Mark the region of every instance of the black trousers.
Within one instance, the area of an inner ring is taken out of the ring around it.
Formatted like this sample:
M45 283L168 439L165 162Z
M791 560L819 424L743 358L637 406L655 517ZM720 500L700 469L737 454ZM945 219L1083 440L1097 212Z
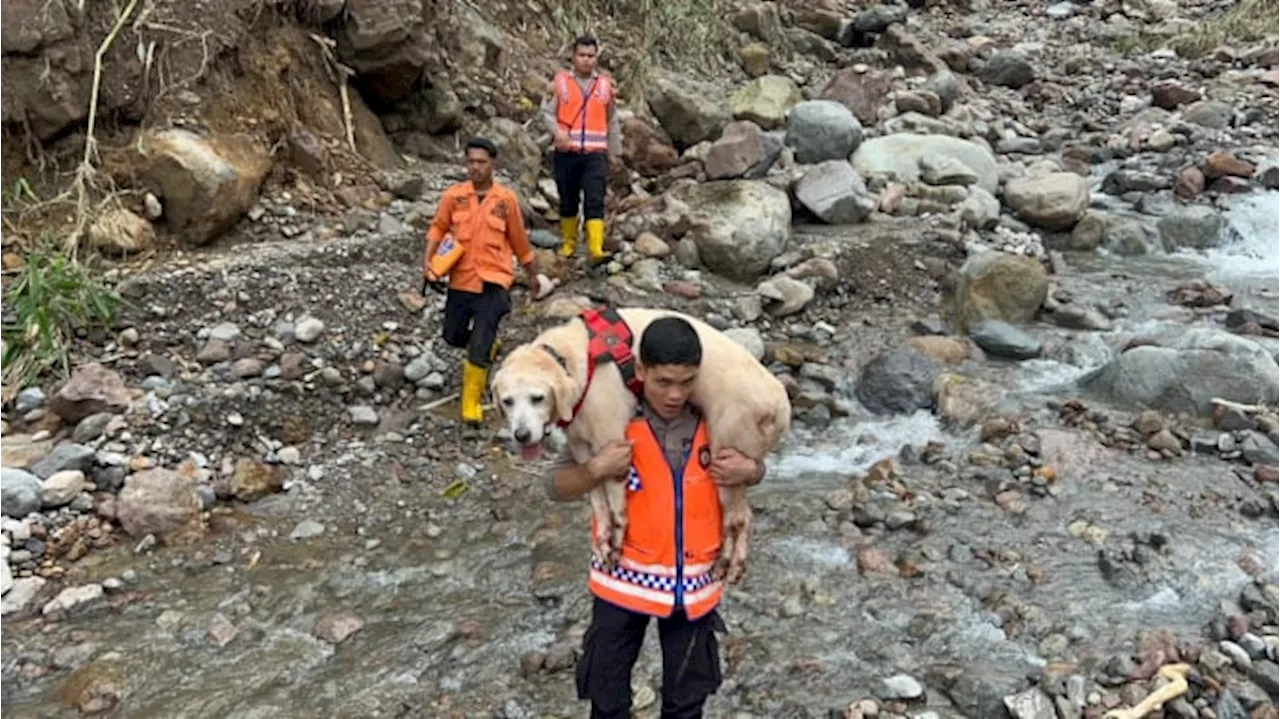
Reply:
M553 167L557 188L560 198L560 218L577 218L579 209L579 195L582 195L586 219L603 219L605 215L605 200L607 180L607 152L572 153L554 152Z
M454 347L468 347L468 360L477 367L488 368L491 362L490 353L496 339L500 322L512 309L508 290L496 284L484 283L482 292L476 293L449 289L447 293L443 326L443 337L446 343Z
M591 719L628 719L631 707L631 673L639 655L650 616L624 609L595 597L592 621L584 638L583 653L576 672L578 698L592 700ZM705 700L719 688L722 679L716 631L724 632L724 626L717 612L713 611L695 621L690 621L681 609L670 617L657 620L663 659L662 702L661 719L701 719Z

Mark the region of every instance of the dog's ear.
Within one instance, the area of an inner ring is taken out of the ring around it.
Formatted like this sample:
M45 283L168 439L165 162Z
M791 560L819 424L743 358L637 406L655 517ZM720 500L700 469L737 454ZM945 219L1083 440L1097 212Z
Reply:
M574 408L578 398L578 390L576 382L565 372L557 372L551 386L554 397L556 418L563 423L570 423L573 419Z

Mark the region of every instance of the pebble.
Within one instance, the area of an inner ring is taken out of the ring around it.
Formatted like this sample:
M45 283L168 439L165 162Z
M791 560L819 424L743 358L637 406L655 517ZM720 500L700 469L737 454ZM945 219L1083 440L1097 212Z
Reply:
M297 341L308 344L317 341L326 328L324 322L316 318L310 317L306 317L297 322L294 328L294 337Z
M877 697L884 700L911 700L919 698L924 695L924 690L920 682L908 675L898 674L881 680L876 693Z
M64 589L52 600L43 606L42 614L46 616L61 614L85 607L101 599L104 595L103 585L94 583L75 587L69 587Z
M1252 667L1253 662L1248 652L1237 643L1227 640L1219 641L1218 649L1239 669L1245 671Z
M374 426L378 424L380 420L377 411L372 407L365 405L355 405L348 408L348 412L351 422L358 426Z
M294 540L304 540L322 535L325 531L325 526L319 522L308 519L302 521L297 524L290 534L290 538Z
M19 414L25 414L33 410L43 407L46 399L44 392L38 387L29 387L20 391L14 401L13 410Z

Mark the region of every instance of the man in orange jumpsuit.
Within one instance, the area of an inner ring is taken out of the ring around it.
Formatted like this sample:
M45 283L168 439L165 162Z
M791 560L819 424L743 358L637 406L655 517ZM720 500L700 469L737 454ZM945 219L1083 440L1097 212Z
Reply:
M764 477L764 464L727 448L712 457L705 424L689 398L699 371L703 349L695 329L682 318L668 317L653 321L641 336L635 374L643 386L639 415L629 424L626 441L613 444L580 466L565 449L546 484L551 499L565 502L582 496L604 481L627 481L627 526L620 559L612 569L592 561L588 587L594 596L593 614L577 669L578 697L592 701L591 719L624 719L630 715L631 699L630 678L651 616L657 618L663 658L661 719L700 719L706 698L717 690L722 681L716 632L725 630L716 610L724 590L711 573L722 543L722 524L718 490L719 485L754 485Z
M610 77L597 71L598 40L590 36L581 36L574 41L572 71L563 70L555 74L552 91L542 106L543 121L552 135L554 148L553 165L560 202L560 222L563 242L559 253L564 257L572 257L577 243L580 194L585 216L588 256L594 264L606 258L603 247L605 236L605 200L608 171L616 166L621 152L620 130L616 110L615 88Z
M440 281L431 268L431 259L443 239L450 234L463 251L450 269L442 336L449 345L469 350L462 370L461 417L467 423L483 422L482 400L490 365L496 352L499 323L511 310L509 290L513 280L513 257L524 267L531 292L536 292L540 286L533 264L533 253L527 235L518 199L513 191L494 180L493 173L498 151L492 142L484 138L473 138L466 147L468 181L456 184L445 190L427 234L423 273L428 282Z

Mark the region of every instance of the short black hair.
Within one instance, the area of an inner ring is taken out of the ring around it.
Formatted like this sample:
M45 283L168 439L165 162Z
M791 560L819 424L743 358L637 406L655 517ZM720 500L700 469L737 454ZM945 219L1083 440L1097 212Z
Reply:
M598 49L599 45L598 40L595 36L588 34L578 36L574 41L573 48L575 50L580 47L594 47Z
M641 338L639 354L641 362L648 367L663 365L699 366L702 358L702 347L698 334L690 323L680 317L668 316L653 321L645 330Z
M482 137L473 137L468 142L466 146L466 150L477 149L481 149L486 151L492 159L498 158L498 150L495 144L489 139Z

